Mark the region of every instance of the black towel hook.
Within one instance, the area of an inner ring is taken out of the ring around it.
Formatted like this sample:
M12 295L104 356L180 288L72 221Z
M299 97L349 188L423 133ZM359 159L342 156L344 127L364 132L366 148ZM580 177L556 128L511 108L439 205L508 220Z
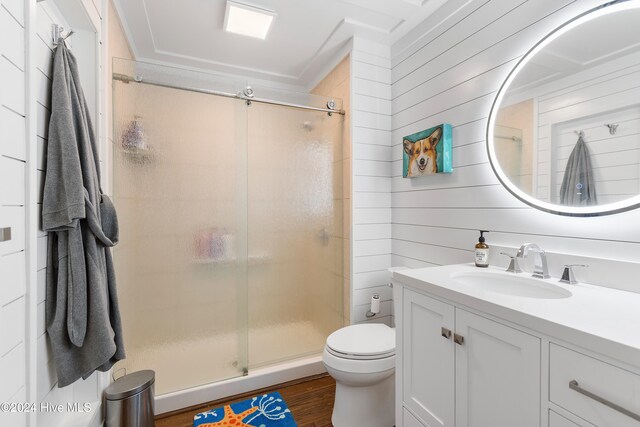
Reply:
M615 135L617 131L619 124L605 124L606 127L608 127L610 135Z

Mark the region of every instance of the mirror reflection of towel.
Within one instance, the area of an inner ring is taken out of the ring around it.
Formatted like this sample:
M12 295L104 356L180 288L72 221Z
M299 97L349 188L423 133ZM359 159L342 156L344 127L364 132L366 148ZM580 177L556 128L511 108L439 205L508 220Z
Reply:
M590 154L587 145L582 136L580 136L568 160L560 190L560 204L570 206L588 206L597 205L597 201L595 185L590 159Z

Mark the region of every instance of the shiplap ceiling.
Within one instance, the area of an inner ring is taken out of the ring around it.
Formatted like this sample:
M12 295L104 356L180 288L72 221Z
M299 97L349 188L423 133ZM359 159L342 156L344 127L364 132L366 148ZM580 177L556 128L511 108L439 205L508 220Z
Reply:
M354 34L377 41L392 43L398 40L413 28L420 24L447 0L238 0L243 3L275 11L277 16L265 41L225 32L223 26L226 0L115 0L120 17L137 59L163 63L168 63L276 81L290 84L307 86L345 46Z

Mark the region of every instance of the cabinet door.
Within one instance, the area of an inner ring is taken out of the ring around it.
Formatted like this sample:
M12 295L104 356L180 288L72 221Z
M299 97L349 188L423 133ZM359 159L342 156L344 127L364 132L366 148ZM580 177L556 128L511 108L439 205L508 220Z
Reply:
M574 423L566 418L552 411L549 411L549 427L580 427L579 425Z
M540 342L538 338L479 316L457 309L456 314L456 332L464 337L462 344L456 346L456 427L484 427L488 426L503 427L511 426L526 427L538 427L540 423L540 388L541 378L540 355Z
M423 423L422 423L418 420L405 408L403 408L403 427L425 427Z
M454 427L454 367L455 348L451 337L443 337L441 328L454 332L454 307L405 288L403 307L403 397L404 404L408 407L430 427Z

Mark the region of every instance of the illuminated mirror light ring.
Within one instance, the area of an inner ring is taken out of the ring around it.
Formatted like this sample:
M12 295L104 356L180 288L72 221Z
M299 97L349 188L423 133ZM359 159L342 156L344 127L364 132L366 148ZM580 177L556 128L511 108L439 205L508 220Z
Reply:
M640 207L640 195L635 196L619 202L585 207L576 207L560 205L541 201L526 193L513 184L500 167L494 145L494 126L499 107L510 85L518 74L533 57L551 42L572 29L596 18L621 11L640 8L640 0L616 0L598 6L579 15L560 26L547 35L523 56L502 84L492 105L487 127L487 139L486 144L491 167L501 183L510 193L528 205L550 213L569 216L596 216L617 213Z

